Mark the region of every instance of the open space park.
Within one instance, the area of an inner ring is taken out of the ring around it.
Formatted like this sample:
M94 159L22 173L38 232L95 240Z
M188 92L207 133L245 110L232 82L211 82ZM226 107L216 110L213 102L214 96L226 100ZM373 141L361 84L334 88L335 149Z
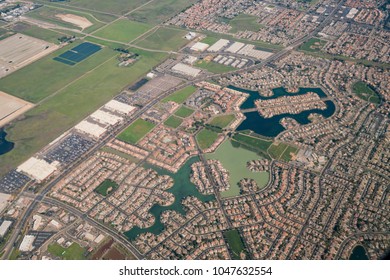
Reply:
M380 103L380 99L377 93L365 83L362 81L357 81L352 85L352 89L353 93L361 99L375 104L379 104Z
M107 196L114 191L119 187L117 183L111 180L105 179L95 190L95 192L100 194L101 195L105 197Z
M80 246L80 245L76 243L72 243L67 249L63 247L57 243L53 243L48 246L48 252L57 257L64 260L81 260L85 259L85 249Z
M181 104L187 100L197 89L195 86L189 86L176 92L163 99L162 102L167 102L171 101Z
M245 257L243 258L242 259L241 255L245 255L246 256L245 250L245 246L239 233L237 229L235 229L224 232L224 236L226 239L228 243L230 251L231 251L232 257L235 260L245 259Z
M215 142L218 137L218 133L208 129L204 128L196 135L196 139L201 149L204 150L210 147Z
M126 43L132 41L152 28L152 26L144 23L132 21L125 19L121 19L101 29L94 33L95 36Z
M210 125L221 128L224 128L230 124L235 118L235 116L233 115L221 115L223 116L218 116L214 117L210 123Z

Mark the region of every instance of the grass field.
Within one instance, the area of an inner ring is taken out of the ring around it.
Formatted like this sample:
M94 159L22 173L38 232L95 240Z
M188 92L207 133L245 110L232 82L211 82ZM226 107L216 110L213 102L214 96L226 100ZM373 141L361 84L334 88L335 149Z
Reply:
M310 39L302 45L300 46L300 50L311 52L317 52L319 51L324 47L327 42L328 41L317 39L319 38L312 38Z
M372 89L365 83L362 81L357 81L352 85L352 89L353 93L361 99L375 104L379 104L380 102L380 98L376 92Z
M170 127L175 128L179 127L183 121L181 118L174 116L170 116L164 123L165 125Z
M155 124L149 122L139 118L128 127L120 134L116 137L120 140L131 144L135 144L136 143L140 140L150 131L155 127Z
M126 43L133 40L152 28L150 25L144 23L132 21L124 19L121 19L101 29L94 33L95 36Z
M117 183L111 180L108 179L104 181L95 189L95 192L105 197L107 196L114 191L119 187Z
M74 242L67 248L62 247L62 246L57 243L50 244L48 247L48 252L55 256L59 257L64 260L84 260L85 258L84 253L85 255L85 249L83 248L78 244Z
M215 142L218 137L218 133L215 132L207 129L203 129L196 135L196 139L198 143L200 148L203 150L208 148Z
M196 0L161 0L157 1L154 1L146 5L130 14L129 18L134 20L139 21L150 23L157 24L161 23L169 19L178 13L184 10L188 7L196 2Z
M210 46L217 42L220 39L213 37L208 36L201 40L202 43L209 44Z
M214 117L210 123L210 125L215 126L220 128L224 128L230 124L235 118L235 116L233 115L221 115L223 116L218 116Z
M198 89L194 86L189 86L185 88L176 92L175 92L162 100L162 102L167 102L171 101L181 104L187 100L189 96L190 96Z
M108 41L104 39L99 39L94 37L88 36L84 39L90 42L95 43L100 45L105 46L113 50L117 48L127 49L129 47L125 45L125 44Z
M184 38L187 32L179 30L169 28L165 27L160 27L154 32L144 38L136 41L135 43L137 46L151 49L166 50L166 51L177 50L189 42Z
M112 154L117 155L134 163L138 163L140 160L134 157L130 156L130 155L117 150L110 147L104 146L106 147L101 148L101 151L107 152Z
M232 29L228 31L231 33L236 33L239 31L253 31L255 32L261 29L263 26L257 22L258 17L250 15L240 14L233 19L229 21L229 23L232 27Z
M292 157L291 158L291 153L296 154L298 151L298 149L287 144L283 143L280 143L276 144L274 143L269 147L268 152L272 158L285 161L290 161Z
M239 142L254 148L256 150L258 150L264 153L267 153L268 148L272 145L272 141L270 141L256 137L245 135L240 133L233 136L233 139Z
M181 106L174 114L174 115L184 118L189 117L194 111L194 110L184 106Z
M113 1L101 0L73 0L69 2L64 2L64 4L71 6L84 8L104 12L109 13L120 14L124 14L140 6L146 2L142 0L117 0ZM50 0L46 0L46 2L50 2Z
M68 84L72 80L68 77L67 86L59 90L57 94L40 105L27 112L24 119L15 122L6 128L7 139L15 143L15 149L1 156L0 176L4 174L24 161L95 110L121 91L126 86L136 81L148 72L150 68L159 63L167 57L165 54L149 52L131 48L129 51L140 54L140 59L129 67L117 67L116 55L108 59L81 77L72 73L74 83ZM39 88L47 91L42 84L50 86L49 79L44 79L40 77L50 77L50 69L38 68L40 75L35 67L29 67L37 63L41 65L41 60L14 73L0 80L0 89L15 95L15 88L19 88L21 80L29 80L31 84L23 84L22 88L29 88L33 92L39 93ZM78 67L91 60L93 56L77 65ZM102 49L96 57L99 58L106 49ZM7 81L7 87L14 90L5 90L4 81ZM65 78L72 72L63 72ZM61 63L57 63L63 67L69 67ZM35 81L29 76L36 76ZM109 49L109 54L114 54ZM51 94L55 91L52 87Z
M74 47L82 41L78 41L56 51L42 59L39 60L5 77L0 80L0 90L24 99L30 102L35 103L39 101L70 83L70 82L96 67L111 57L114 57L115 53L111 50L103 48L99 53L94 55L72 67L53 60L53 58ZM41 77L47 77L44 79Z
M13 31L17 32L34 37L40 39L47 41L52 43L59 44L59 42L58 38L65 36L67 36L67 34L65 34L50 30L38 27L39 26L31 25L21 22L15 24L12 28Z
M239 233L238 230L234 229L230 230L223 233L224 236L227 240L230 250L232 254L232 258L235 260L239 260L241 259L240 254L243 253L245 254L245 246Z
M237 69L231 66L227 66L222 64L216 63L212 61L208 62L203 60L199 60L195 65L195 66L206 70L212 73L219 74L224 73L235 70Z

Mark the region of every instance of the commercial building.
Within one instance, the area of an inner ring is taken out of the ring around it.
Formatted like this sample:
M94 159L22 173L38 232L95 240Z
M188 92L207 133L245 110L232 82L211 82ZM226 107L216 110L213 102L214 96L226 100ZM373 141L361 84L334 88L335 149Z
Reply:
M200 42L198 42L194 44L190 49L194 51L200 52L204 52L209 46L208 44Z
M184 63L179 63L172 67L172 69L174 72L188 76L195 77L199 75L201 71L202 70L183 64Z
M38 180L36 181L40 182L44 180L54 173L57 169L54 164L50 164L44 160L36 158L37 157L31 157L31 158L19 166L18 165L17 171L25 174L33 179Z
M120 102L116 100L112 100L110 101L104 105L104 108L116 112L126 115L128 115L133 112L136 108L133 106Z
M94 138L100 138L107 130L104 128L96 124L94 124L84 120L74 127L74 128L80 132L87 134L88 136L92 136Z
M12 224L12 222L7 220L6 220L2 222L0 226L0 238L3 238L7 233L9 229Z
M210 47L208 49L209 52L217 52L221 50L225 47L230 43L230 41L225 39L221 39L219 40Z

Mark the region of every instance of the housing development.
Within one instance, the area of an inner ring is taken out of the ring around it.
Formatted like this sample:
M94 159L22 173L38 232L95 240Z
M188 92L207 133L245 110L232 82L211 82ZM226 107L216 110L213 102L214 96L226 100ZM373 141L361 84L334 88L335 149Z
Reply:
M385 259L390 252L390 4L384 0L149 0L44 0L24 1L0 0L0 259L60 260L83 259L248 260L271 259L316 260Z

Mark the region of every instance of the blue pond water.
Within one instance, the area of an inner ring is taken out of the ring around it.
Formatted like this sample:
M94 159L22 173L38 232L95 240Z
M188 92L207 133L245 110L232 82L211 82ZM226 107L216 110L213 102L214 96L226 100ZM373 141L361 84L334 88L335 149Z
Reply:
M6 140L6 132L2 129L0 129L0 155L4 154L12 150L14 146L14 143L10 142Z
M245 113L246 118L237 129L238 131L247 130L251 130L260 135L268 137L275 137L286 129L280 124L280 120L287 117L294 119L299 123L304 125L310 123L309 116L313 113L321 115L326 118L328 118L334 114L336 107L334 103L328 100L329 101L324 101L327 106L327 108L323 110L317 109L308 110L297 114L282 114L269 118L265 118L259 115L257 111ZM300 88L298 92L294 93L289 93L283 88L279 88L273 89L274 96L268 97L261 96L258 92L239 88L230 85L229 88L239 91L247 93L250 95L246 101L242 104L241 109L248 109L255 108L255 101L260 99L263 100L268 100L278 98L284 96L291 96L302 95L310 92L314 92L324 99L328 96L319 88Z

